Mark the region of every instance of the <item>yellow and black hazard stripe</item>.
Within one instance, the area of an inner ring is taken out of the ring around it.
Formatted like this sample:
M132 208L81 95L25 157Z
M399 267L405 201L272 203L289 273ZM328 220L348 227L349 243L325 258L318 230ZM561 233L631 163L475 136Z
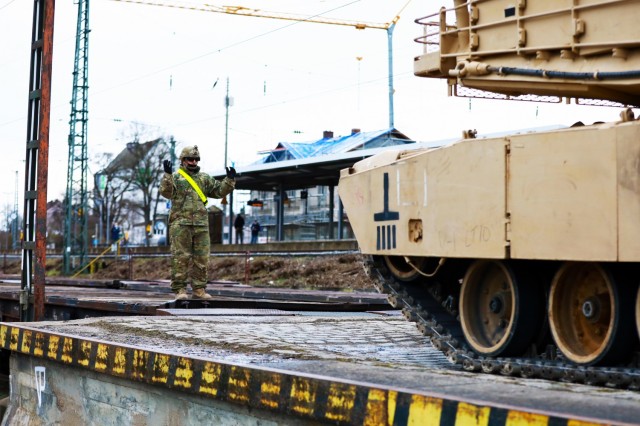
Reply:
M171 388L253 408L341 425L394 426L416 425L533 426L583 426L600 424L581 420L477 404L348 381L265 368L243 366L141 349L133 347L47 332L15 324L0 323L0 348L15 352L134 381Z

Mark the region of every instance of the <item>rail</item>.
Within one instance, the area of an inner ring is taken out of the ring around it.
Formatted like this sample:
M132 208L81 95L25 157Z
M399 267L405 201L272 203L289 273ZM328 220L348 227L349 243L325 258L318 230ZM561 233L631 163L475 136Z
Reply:
M119 256L120 241L124 239L124 236L123 236L106 249L92 260L86 265L77 271L76 272L72 277L75 278L88 268L90 267L96 262L105 256L106 253L113 250L113 246L116 246L117 253L116 256Z
M222 258L224 257L245 258L245 270L251 257L315 257L330 256L361 253L356 240L327 240L325 241L302 241L278 242L255 244L216 244L211 247L210 257ZM110 246L99 253L89 253L88 258L92 260L83 268L75 273L71 278L76 278L83 272L100 260L106 259L127 262L129 271L127 279L133 279L134 263L139 259L167 258L171 255L169 246L141 247L120 246L117 248L126 247L126 254L110 253L112 246ZM2 264L1 273L6 275L8 270L15 271L21 255L4 253L4 258ZM62 252L47 254L47 259L59 259L63 257Z

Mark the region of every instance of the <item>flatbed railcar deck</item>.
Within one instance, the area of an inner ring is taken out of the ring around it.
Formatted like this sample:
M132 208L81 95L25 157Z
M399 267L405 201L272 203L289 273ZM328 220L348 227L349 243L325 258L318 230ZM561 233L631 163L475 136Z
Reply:
M636 392L538 380L472 375L450 365L440 352L430 347L425 339L398 311L337 313L210 309L195 316L189 311L171 310L169 316L90 318L72 322L0 323L0 347L11 353L11 385L13 390L7 419L36 418L46 422L83 421L99 408L115 422L126 424L142 419L140 424L180 417L178 424L207 421L217 424L256 424L262 421L272 424L407 425L411 424L472 425L629 425L640 424L640 394Z

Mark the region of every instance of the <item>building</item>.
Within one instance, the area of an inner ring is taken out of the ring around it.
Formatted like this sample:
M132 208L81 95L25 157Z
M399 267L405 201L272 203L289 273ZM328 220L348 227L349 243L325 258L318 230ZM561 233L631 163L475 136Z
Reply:
M166 220L168 208L167 201L158 195L159 183L164 173L161 166L161 158L171 158L171 143L160 138L144 142L129 142L107 166L94 175L95 183L93 194L95 209L98 214L98 222L95 234L101 244L110 244L114 242L109 230L114 225L118 225L124 242L136 245L156 245L166 241Z
M247 227L256 218L262 226L260 241L311 240L354 238L335 189L338 183L341 169L349 167L356 162L389 148L416 143L405 135L394 128L375 131L363 132L354 128L348 136L334 136L333 132L325 131L320 140L299 143L279 142L274 149L261 152L263 156L260 160L246 167L239 167L236 182L236 190L250 190L249 200L244 210ZM233 218L226 217L226 224L232 223ZM235 232L229 227L229 233Z

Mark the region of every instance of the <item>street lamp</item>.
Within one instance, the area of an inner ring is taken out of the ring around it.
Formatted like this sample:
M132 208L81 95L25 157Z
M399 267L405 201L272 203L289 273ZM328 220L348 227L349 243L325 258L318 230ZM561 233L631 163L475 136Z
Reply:
M226 83L225 108L225 133L224 156L224 167L226 171L228 160L228 134L229 124L228 126L229 118L229 107L233 105L233 99L229 95L229 79L227 76ZM229 240L229 244L233 243L232 242L232 225L233 220L232 215L232 207L227 201L226 196L222 198L221 204L224 206L228 206L229 210L228 215L229 219L228 232ZM233 198L230 199L233 201Z

